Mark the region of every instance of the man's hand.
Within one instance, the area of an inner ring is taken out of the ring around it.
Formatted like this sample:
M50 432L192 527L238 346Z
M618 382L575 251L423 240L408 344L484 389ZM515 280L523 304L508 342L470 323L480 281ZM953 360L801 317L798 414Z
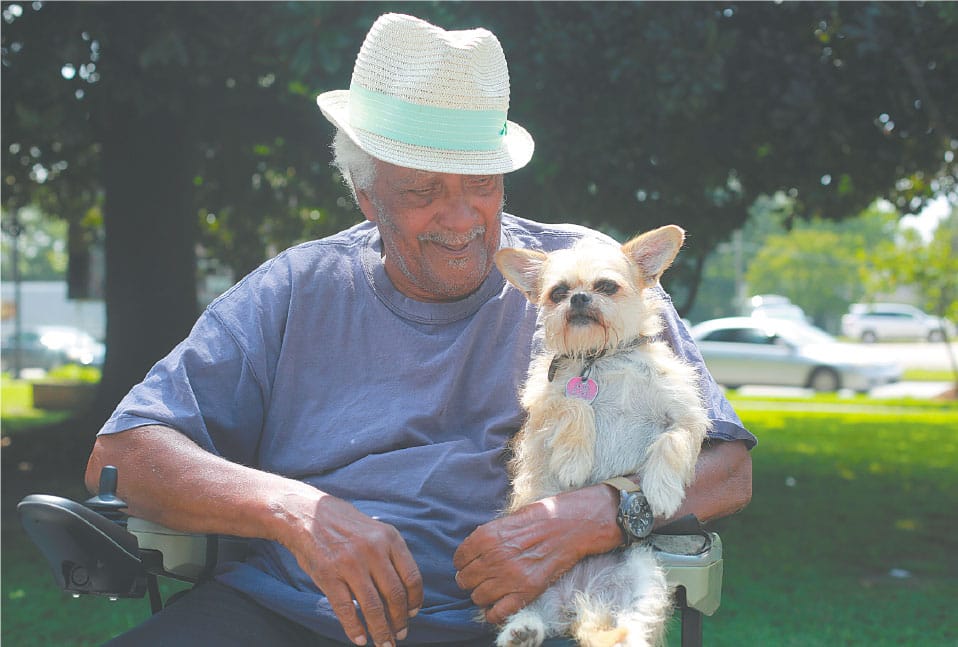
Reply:
M546 590L548 586L586 555L606 552L621 544L621 532L614 521L618 495L608 486L597 485L547 498L524 507L512 514L494 520L479 527L461 544L454 557L454 565L457 570L456 581L461 588L472 591L471 598L476 605L485 610L486 621L499 625Z
M423 600L422 580L417 566L402 537L395 528L367 516L342 499L320 493L320 499L305 502L291 496L277 513L291 524L292 538L281 540L292 552L300 565L326 595L346 634L357 645L366 645L367 630L377 647L405 639L407 620L418 612ZM365 628L359 616L360 610L365 621Z
M130 514L189 532L223 534L276 540L289 549L306 572L327 596L348 637L356 644L367 645L367 633L379 647L403 639L409 616L417 613L424 599L420 572L399 532L393 527L366 516L349 503L325 493L305 483L234 463L205 451L179 432L163 426L147 426L97 438L85 478L90 492L95 491L103 465L116 465L120 473L118 496L127 502Z
M546 498L481 526L464 541L455 554L456 581L462 589L471 590L473 603L484 609L487 621L498 625L540 595L555 580L585 556L607 552L622 544L622 533L615 521L619 495L612 487L600 484ZM670 519L657 519L658 526L691 513L703 522L731 514L743 508L751 499L751 459L743 441L705 443L697 461L695 482L686 490L685 501Z

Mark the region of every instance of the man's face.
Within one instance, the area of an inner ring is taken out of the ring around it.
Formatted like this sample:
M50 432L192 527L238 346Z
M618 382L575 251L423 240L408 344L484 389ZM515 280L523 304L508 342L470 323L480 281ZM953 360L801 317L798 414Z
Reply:
M502 175L460 175L421 171L377 161L377 175L371 191L357 191L360 206L367 219L376 223L383 241L385 270L396 288L410 298L428 302L457 300L476 291L491 269L500 239L500 224L504 195Z

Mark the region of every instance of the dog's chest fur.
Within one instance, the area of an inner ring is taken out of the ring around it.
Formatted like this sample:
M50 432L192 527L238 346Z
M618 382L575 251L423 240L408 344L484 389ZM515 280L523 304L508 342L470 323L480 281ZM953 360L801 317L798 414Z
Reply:
M523 396L523 403L530 415L519 439L526 464L517 476L514 506L577 487L600 482L610 477L641 472L650 445L659 434L676 425L688 428L701 427L703 414L697 389L698 377L695 369L678 359L664 343L647 341L633 349L611 353L597 359L587 375L597 383L598 394L592 402L566 395L566 383L582 373L585 363L578 359L564 358L558 361L552 381L546 379L553 356L545 355L534 360ZM577 464L570 468L569 460Z

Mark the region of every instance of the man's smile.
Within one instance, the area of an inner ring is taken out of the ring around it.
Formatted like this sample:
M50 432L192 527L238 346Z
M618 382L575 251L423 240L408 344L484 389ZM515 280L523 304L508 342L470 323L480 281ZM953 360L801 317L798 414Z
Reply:
M470 251L476 242L482 240L485 229L480 226L464 235L446 235L434 232L422 234L419 238L421 242L433 244L442 251L456 255L461 255Z

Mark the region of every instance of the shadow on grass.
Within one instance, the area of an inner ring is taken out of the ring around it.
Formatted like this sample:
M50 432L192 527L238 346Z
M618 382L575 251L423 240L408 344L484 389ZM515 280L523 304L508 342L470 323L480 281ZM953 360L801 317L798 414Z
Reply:
M0 473L2 479L0 547L2 551L2 606L0 610L0 643L20 646L99 645L121 628L136 624L149 615L148 603L143 600L128 600L111 603L101 598L86 597L75 600L57 588L45 560L23 531L16 513L16 505L26 494L46 492L82 501L89 496L83 485L83 471L99 425L82 416L72 417L67 414L52 425L33 426L29 422L12 428L4 418Z

